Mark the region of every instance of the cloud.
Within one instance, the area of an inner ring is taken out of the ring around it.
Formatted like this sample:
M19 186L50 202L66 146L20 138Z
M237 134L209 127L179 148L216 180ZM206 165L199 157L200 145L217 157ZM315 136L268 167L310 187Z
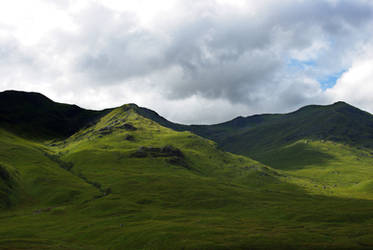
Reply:
M355 61L347 72L344 73L339 79L334 87L326 91L327 96L334 101L340 100L344 100L363 109L373 113L373 104L372 100L373 92L373 62L372 57L368 58L365 56L362 58L360 58ZM372 49L370 54L371 56L373 51Z
M179 122L205 123L223 121L239 115L267 112L287 112L306 104L317 103L325 104L338 99L350 100L365 107L373 107L365 94L368 90L366 85L361 86L362 94L355 94L351 90L361 85L358 77L363 67L367 73L365 81L370 77L367 64L361 57L372 43L373 4L368 0L321 0L309 1L299 0L229 1L221 0L187 1L183 0L154 2L148 1L94 1L84 0L55 2L38 0L36 6L14 19L10 13L15 12L17 3L5 5L2 12L6 16L0 17L0 73L0 87L4 89L11 88L40 91L59 101L73 102L88 108L104 108L129 102L134 102L155 109L167 117ZM339 74L344 72L335 86L325 91L319 81ZM25 36L30 28L34 32ZM174 109L183 109L175 113Z

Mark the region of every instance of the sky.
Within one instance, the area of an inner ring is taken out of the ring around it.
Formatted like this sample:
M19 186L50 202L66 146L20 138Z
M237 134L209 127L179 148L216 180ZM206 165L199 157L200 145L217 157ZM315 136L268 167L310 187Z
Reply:
M285 113L309 104L329 104L342 100L373 114L373 0L201 0L197 1L179 0L32 0L3 1L0 10L0 91L12 89L39 92L58 102L71 103L90 109L101 109L134 103L154 110L171 121L189 124L208 124L226 121L238 116L245 116L260 113Z

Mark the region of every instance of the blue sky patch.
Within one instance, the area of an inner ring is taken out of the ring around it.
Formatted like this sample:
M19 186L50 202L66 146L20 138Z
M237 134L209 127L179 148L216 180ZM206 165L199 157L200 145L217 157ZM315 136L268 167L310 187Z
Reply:
M322 89L325 90L329 88L331 88L335 85L337 80L342 76L342 74L346 72L346 70L343 70L334 74L323 77L319 79L318 80L321 85Z
M302 70L306 68L307 67L312 67L316 66L316 61L313 60L303 61L295 59L290 59L288 62L287 66L295 70Z

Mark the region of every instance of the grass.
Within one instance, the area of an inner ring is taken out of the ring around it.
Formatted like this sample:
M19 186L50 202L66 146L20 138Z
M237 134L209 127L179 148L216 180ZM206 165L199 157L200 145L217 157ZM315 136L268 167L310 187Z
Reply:
M263 160L268 166L246 157L220 151L215 143L188 132L175 132L139 115L132 106L124 106L114 110L89 127L83 129L64 140L39 143L21 138L0 129L0 165L10 173L17 184L7 193L3 184L0 189L12 202L0 210L0 249L269 249L371 249L373 245L373 210L370 151L327 141L300 140L268 153ZM163 148L169 144L181 151L183 156L177 157L165 154L137 157L135 153L146 148ZM333 186L333 192L325 191L324 186Z
M373 152L369 149L358 148L338 143L326 141L301 140L284 147L264 153L258 158L263 162L275 168L284 170L288 177L288 181L292 182L304 187L310 191L334 196L373 199L373 187L372 183L373 175Z
M13 169L13 179L14 184L10 191L15 200L20 200L14 204L14 207L35 204L41 206L54 205L81 199L83 197L88 198L95 190L85 183L82 183L79 178L60 168L57 164L46 157L44 151L49 149L39 144L22 139L0 129L1 144L0 142L0 164L8 169Z

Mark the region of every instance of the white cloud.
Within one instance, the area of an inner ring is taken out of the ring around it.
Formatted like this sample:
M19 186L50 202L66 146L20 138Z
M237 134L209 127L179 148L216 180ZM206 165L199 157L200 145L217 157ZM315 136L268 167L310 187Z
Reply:
M362 108L372 113L373 113L373 98L372 100L373 92L373 59L362 59L364 60L359 60L354 63L349 70L342 75L333 88L328 89L326 93L328 97L334 101L341 100L347 101L351 104Z
M67 0L59 1L43 0L27 1L15 0L3 3L0 12L0 89L15 89L41 92L58 101L73 103L89 108L99 109L134 102L148 107L177 122L204 123L223 121L239 115L267 112L286 112L311 103L325 103L341 99L373 111L373 101L368 100L372 93L371 57L366 56L373 41L373 2L362 0L320 0L310 1L288 0L281 1L273 0L254 1L242 0L205 0L201 1L169 0L152 1L146 0L131 1L109 0ZM317 80L343 70L347 70L332 89L323 91ZM298 60L300 65L287 65L293 60Z
M73 29L74 25L68 13L56 7L57 6L41 0L26 1L18 0L12 0L2 4L0 11L0 28L2 32L7 32L9 36L13 36L21 43L26 46L34 45L40 41L45 34L57 28L57 27L69 30Z

